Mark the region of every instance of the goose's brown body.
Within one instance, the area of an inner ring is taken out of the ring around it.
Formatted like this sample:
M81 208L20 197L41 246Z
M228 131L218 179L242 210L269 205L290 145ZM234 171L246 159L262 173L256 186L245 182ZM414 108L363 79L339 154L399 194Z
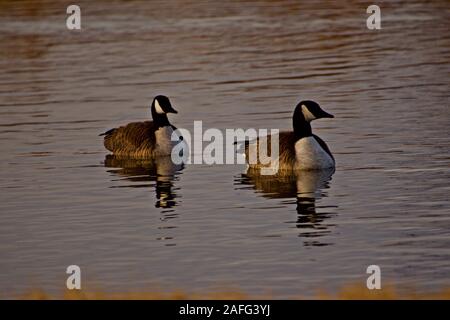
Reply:
M102 134L104 137L104 145L107 150L111 151L116 158L141 159L149 159L161 156L170 156L174 145L174 141L172 141L172 135L176 128L170 124L167 115L169 113L177 113L166 96L158 95L153 99L151 107L151 113L153 121L134 122L117 128L112 129ZM178 137L182 140L181 136Z
M155 156L156 149L156 141L155 132L157 128L152 121L146 121L142 122L133 122L121 127L112 129L103 134L104 136L104 145L106 149L112 152L115 156L139 159L151 158Z
M297 160L296 155L295 144L299 139L294 132L283 131L278 133L279 143L279 157L278 168L283 171L295 169ZM249 156L249 152L250 146L254 145L256 151L256 155L260 155L259 154L260 137L256 141L250 142L246 141L245 146L245 155L248 163ZM316 139L320 146L334 159L328 147L324 141L318 136L313 134L312 137ZM259 169L263 167L268 167L269 165L260 164L259 157L257 163L253 164L249 164L249 169ZM267 137L267 151L265 152L270 158L271 141L274 136L272 135ZM276 159L272 159L273 162Z
M293 167L295 163L295 137L293 132L279 132L279 169L287 169ZM256 141L246 141L245 146L245 153L246 159L251 169L259 169L263 167L269 166L261 163L259 157L260 152L259 149L261 140L262 139L258 137ZM260 151L264 154L267 154L267 156L271 157L271 143L274 136L272 135L267 137L267 150ZM254 154L257 158L257 163L251 163L250 158L251 158L250 151L255 152ZM276 159L272 159L273 162Z

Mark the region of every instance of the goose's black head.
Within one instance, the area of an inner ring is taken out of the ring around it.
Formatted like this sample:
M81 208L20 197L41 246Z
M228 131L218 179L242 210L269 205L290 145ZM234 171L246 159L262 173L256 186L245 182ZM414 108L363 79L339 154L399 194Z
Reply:
M308 136L312 136L312 132L310 122L317 119L324 118L334 118L334 116L324 111L316 102L308 100L304 100L297 104L294 112L293 119L293 124L294 132L299 138Z
M167 116L168 113L178 113L172 106L169 99L166 96L162 95L157 95L153 100L151 107L152 119L153 117L154 123L158 126L165 126L170 125Z

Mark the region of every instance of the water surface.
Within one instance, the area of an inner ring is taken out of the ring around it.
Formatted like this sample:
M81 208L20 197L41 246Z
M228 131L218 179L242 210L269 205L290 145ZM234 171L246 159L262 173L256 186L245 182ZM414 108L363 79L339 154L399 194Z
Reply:
M63 291L68 264L80 265L85 288L98 288L108 292L163 289L210 290L232 286L253 294L269 292L278 297L313 294L318 287L332 291L346 283L365 283L367 265L380 265L383 280L432 292L450 283L449 137L450 9L448 1L382 1L382 30L372 31L365 28L367 2L332 3L328 1L301 4L297 1L192 2L178 1L77 1L82 10L82 32L68 31L65 26L65 7L57 1L0 1L0 163L2 178L0 185L0 291L3 297L37 287L50 292ZM98 134L110 128L150 117L149 105L154 94L167 94L180 114L170 116L175 126L192 129L193 121L202 119L204 128L290 128L292 108L301 99L313 99L336 118L316 121L312 127L329 145L338 162L336 171L275 179L247 176L243 166L195 165L174 168L166 161L128 162L109 159Z

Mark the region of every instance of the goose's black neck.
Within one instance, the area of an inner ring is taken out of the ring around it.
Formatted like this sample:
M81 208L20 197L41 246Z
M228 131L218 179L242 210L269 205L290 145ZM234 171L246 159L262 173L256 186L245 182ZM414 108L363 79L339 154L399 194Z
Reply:
M294 112L293 119L293 125L294 133L297 139L300 139L306 137L312 136L312 129L310 123L311 122L306 121L302 111L300 107L297 107Z
M158 128L168 126L170 126L170 124L166 113L157 113L153 102L151 109L152 118L154 123L157 129Z

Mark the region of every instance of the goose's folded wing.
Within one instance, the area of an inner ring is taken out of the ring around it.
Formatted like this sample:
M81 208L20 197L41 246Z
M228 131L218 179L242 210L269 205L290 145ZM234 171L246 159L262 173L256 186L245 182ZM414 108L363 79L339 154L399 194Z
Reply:
M271 135L267 137L266 146L267 150L261 150L270 157L272 157L271 152L272 148L271 144L273 139L278 138L279 146L279 158L281 162L291 163L295 162L295 146L296 138L293 132L283 131L276 135ZM247 159L249 159L249 151L252 145L257 145L256 149L253 149L253 152L259 153L259 147L261 138L251 141L245 140L245 154Z
M144 122L134 122L118 128L112 129L104 133L104 144L105 148L114 153L121 152L133 152L144 147L150 147L155 144L154 125L152 121L146 121Z

